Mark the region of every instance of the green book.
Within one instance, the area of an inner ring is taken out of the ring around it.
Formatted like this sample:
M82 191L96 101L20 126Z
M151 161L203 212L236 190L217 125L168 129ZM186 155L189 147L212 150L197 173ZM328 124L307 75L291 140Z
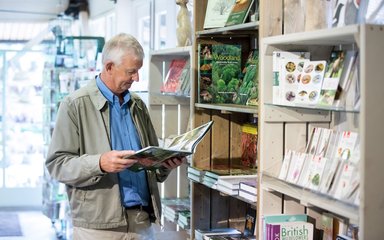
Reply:
M225 26L230 26L244 23L246 18L247 18L249 12L254 1L255 0L236 0L236 1L230 13L226 23Z

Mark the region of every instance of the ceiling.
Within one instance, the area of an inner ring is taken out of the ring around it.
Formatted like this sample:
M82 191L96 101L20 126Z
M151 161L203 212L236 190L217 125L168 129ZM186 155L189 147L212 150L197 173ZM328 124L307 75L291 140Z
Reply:
M0 41L27 41L32 39L47 29L52 21L56 20L60 16L77 18L79 11L83 10L88 11L88 0L0 0Z
M10 22L14 21L25 22L46 22L52 19L56 18L57 15L64 12L68 8L70 0L0 0L0 22Z

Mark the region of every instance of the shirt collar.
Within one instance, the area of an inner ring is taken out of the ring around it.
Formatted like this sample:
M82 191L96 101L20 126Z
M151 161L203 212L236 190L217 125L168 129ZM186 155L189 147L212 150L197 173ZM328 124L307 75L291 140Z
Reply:
M108 88L102 80L101 81L100 75L97 75L96 80L97 87L99 88L101 92L104 96L110 103L115 103L113 102L118 101L118 97ZM130 95L130 91L129 93L128 89L124 95L124 103L122 104L126 104L130 99L131 97Z

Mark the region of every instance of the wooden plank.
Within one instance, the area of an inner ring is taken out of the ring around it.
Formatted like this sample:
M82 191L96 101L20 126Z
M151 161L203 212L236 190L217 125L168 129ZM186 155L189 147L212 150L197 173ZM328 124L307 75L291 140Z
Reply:
M327 28L332 26L332 20L333 14L332 12L333 8L332 6L333 2L328 0L306 0L305 3L305 31L309 31L318 29L322 29Z
M297 199L287 196L284 195L283 198L283 213L286 214L304 214L305 212L305 207L302 205L300 203Z
M164 130L163 128L164 133L164 137L167 138L170 136L173 136L178 135L179 131L178 132L179 116L178 106L172 105L164 105L163 117L164 121L163 124Z
M178 197L188 197L190 194L190 190L189 183L190 183L187 177L187 164L182 164L181 166L177 168L178 174L178 179L177 177L178 183Z
M306 123L287 123L285 126L285 136L284 134L285 141L284 139L285 145L285 151L288 150L293 150L295 151L304 152L305 150L307 139L307 127Z
M191 229L206 229L211 227L210 221L211 215L211 206L210 202L211 198L211 189L210 189L203 185L198 183L191 183L192 191L193 193L191 199L192 203L192 207L191 211L192 215L191 223L193 228Z
M240 166L242 165L241 160L242 153L241 142L242 131L241 128L243 124L244 120L244 115L240 114L233 114L230 117L230 166L233 167L241 165Z
M149 112L152 122L153 125L155 129L157 137L159 138L163 138L162 133L162 119L163 109L161 105L160 106L158 105L155 106L149 105Z
M284 34L299 32L303 32L305 29L305 14L303 14L305 11L305 1L299 0L284 0L284 18L283 22L284 28Z
M228 226L232 228L237 228L235 229L243 230L245 225L245 217L247 208L247 204L244 202L235 198L231 197L229 197L229 213Z
M222 196L220 192L212 189L211 192L211 202L210 200L211 208L211 214L210 212L211 218L211 227L214 228L224 228L228 227L229 211L229 197L227 196Z
M166 198L172 198L177 197L177 192L178 186L177 182L178 176L177 171L172 171L168 176L166 180L162 183L161 182L162 187L160 188L161 190L161 195L165 197Z
M208 169L210 168L211 156L211 147L212 129L202 140L198 145L196 149L196 151L193 156L193 166L203 169ZM200 126L201 125L211 120L211 111L201 110L195 110L194 119L194 127Z
M270 36L281 35L283 31L283 0L260 0L260 9L259 13L260 17L260 28L259 26L260 31L259 36L262 37L266 37Z
M229 151L230 147L229 143L230 133L230 119L228 114L221 114L218 112L216 110L214 115L212 115L212 119L214 122L211 129L212 137L211 168L215 168L223 166L229 166Z
M274 176L275 176L279 173L284 151L283 146L284 146L283 141L284 141L283 137L284 125L281 123L265 123L262 127L262 131L263 133L260 139L260 158L264 160L260 162L259 167L262 172L267 172Z

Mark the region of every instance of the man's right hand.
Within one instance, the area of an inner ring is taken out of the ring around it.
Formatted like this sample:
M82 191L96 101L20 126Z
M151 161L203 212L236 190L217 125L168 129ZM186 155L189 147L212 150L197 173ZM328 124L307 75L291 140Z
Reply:
M115 173L120 172L130 167L135 163L137 162L137 160L128 158L126 157L135 153L135 151L130 150L122 151L118 151L114 150L102 154L99 162L101 170L108 173Z

